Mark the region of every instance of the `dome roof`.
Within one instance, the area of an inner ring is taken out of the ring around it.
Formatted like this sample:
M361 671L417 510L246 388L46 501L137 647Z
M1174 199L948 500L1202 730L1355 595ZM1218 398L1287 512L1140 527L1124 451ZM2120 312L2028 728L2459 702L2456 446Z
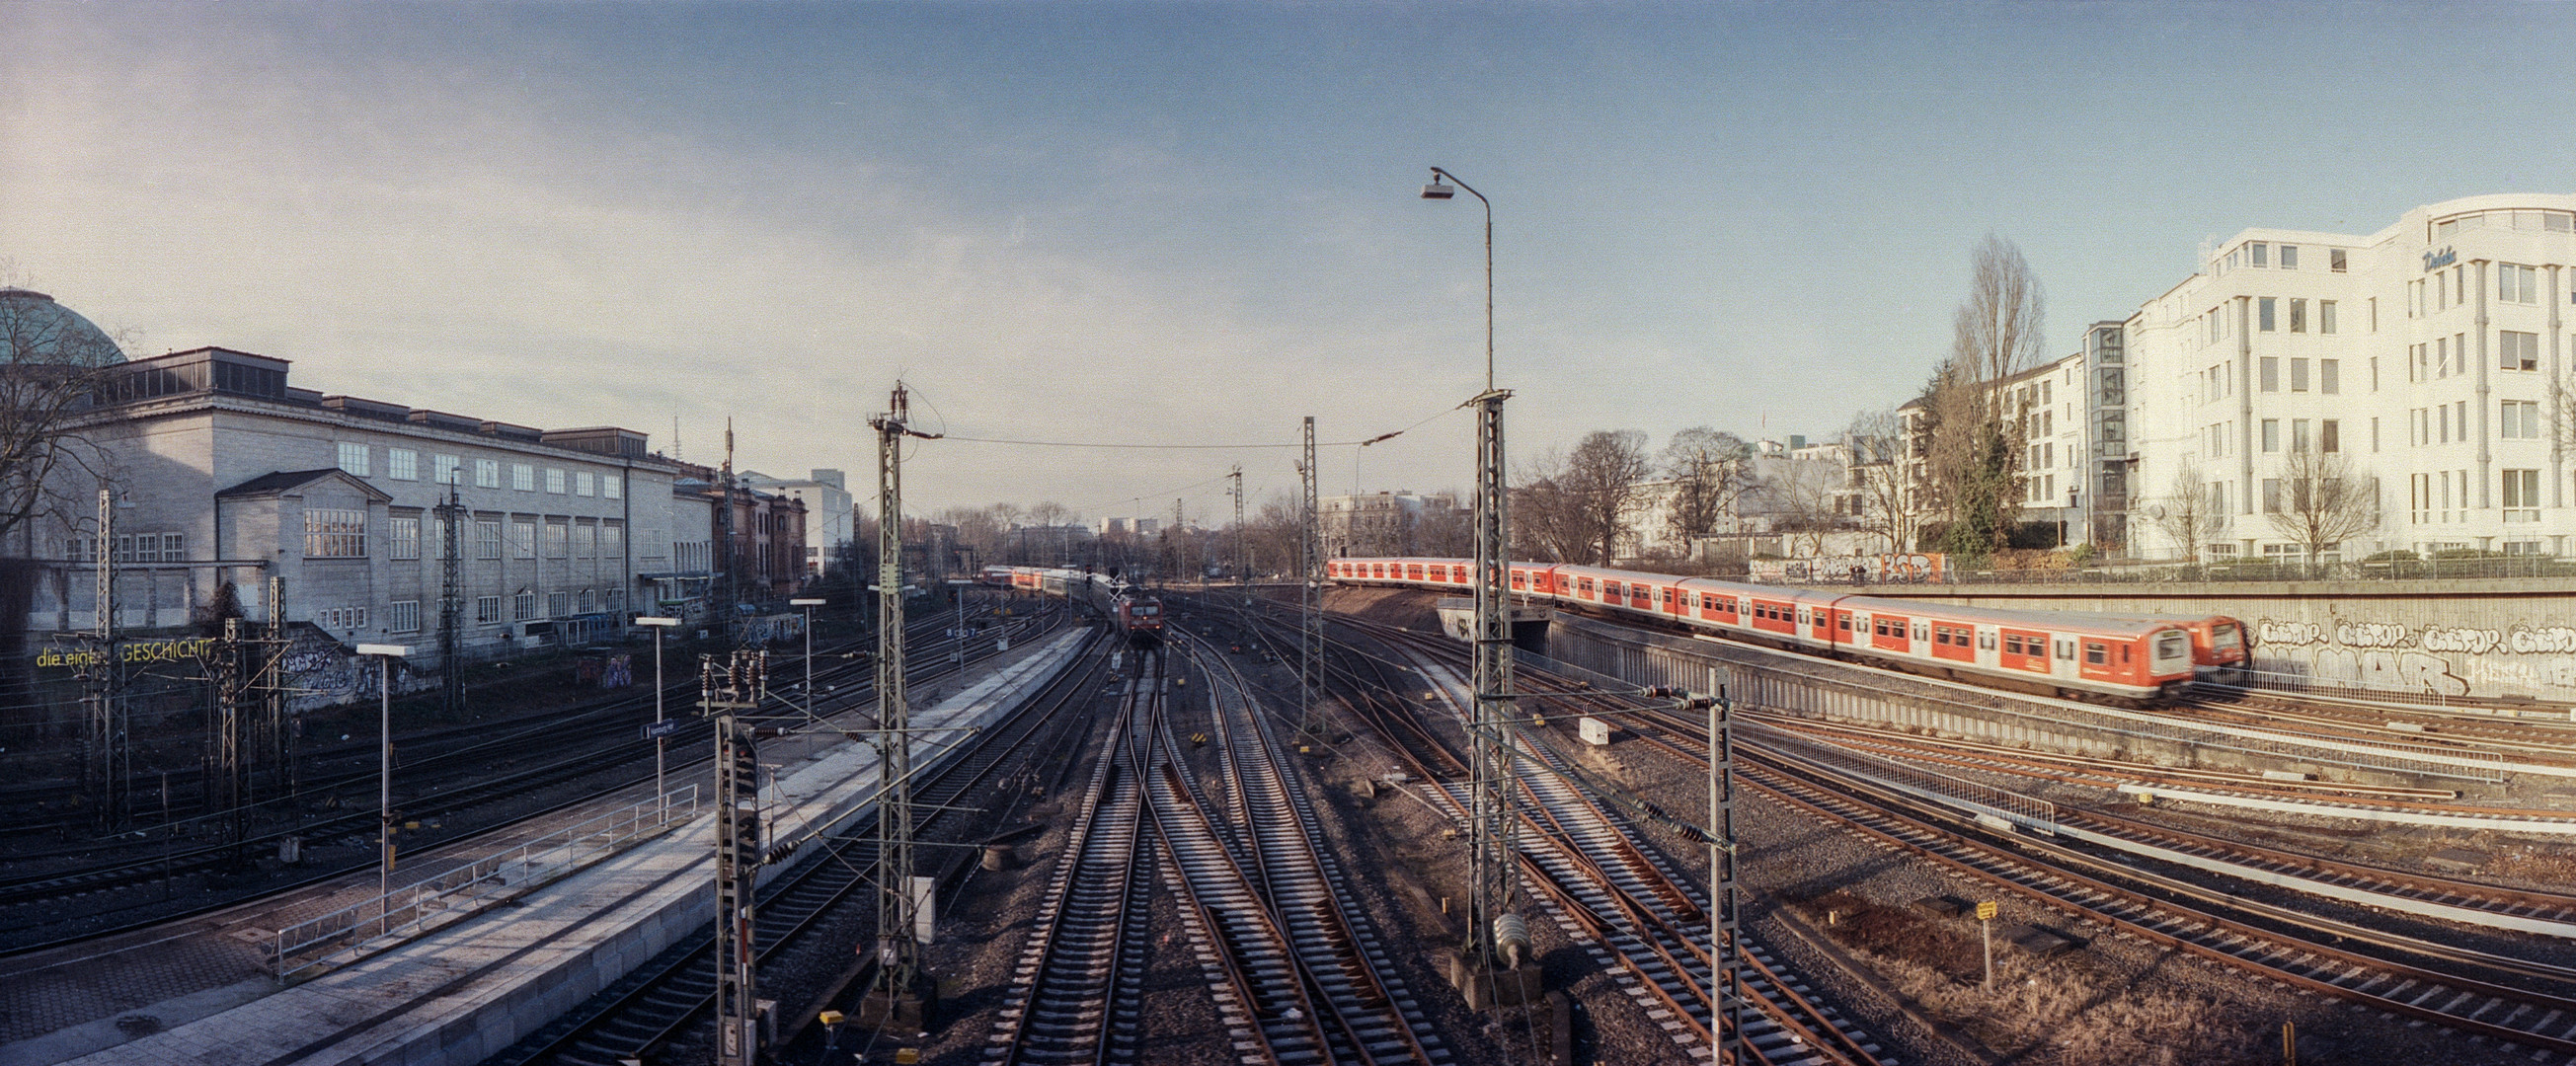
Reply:
M0 345L0 363L69 363L93 368L126 362L126 357L116 343L87 318L55 302L49 295L21 288L0 286Z

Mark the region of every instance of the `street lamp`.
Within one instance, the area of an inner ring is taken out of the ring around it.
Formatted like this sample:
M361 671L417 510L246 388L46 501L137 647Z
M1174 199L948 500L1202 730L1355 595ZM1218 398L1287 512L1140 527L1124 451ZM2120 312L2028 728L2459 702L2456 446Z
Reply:
M656 716L652 731L656 746L656 791L657 823L667 818L667 796L664 785L666 735L663 731L665 690L663 680L663 647L664 631L681 625L681 619L673 617L638 616L635 620L636 624L652 628L654 632L655 660L655 678L654 689Z
M355 649L357 655L377 657L380 669L380 822L379 845L380 855L379 936L389 931L390 905L390 877L394 864L390 802L390 666L394 660L408 657L408 646L385 644L359 644Z
M1440 167L1432 166L1433 181L1424 186L1421 196L1427 200L1450 200L1458 189L1463 189L1483 203L1485 211L1485 240L1487 285L1486 300L1487 335L1486 392L1494 390L1494 329L1492 217L1490 201L1471 187ZM1444 180L1456 185L1444 184Z
M805 711L810 720L813 716L813 656L812 652L814 608L825 604L826 600L819 598L798 598L789 600L790 606L804 607L805 619Z

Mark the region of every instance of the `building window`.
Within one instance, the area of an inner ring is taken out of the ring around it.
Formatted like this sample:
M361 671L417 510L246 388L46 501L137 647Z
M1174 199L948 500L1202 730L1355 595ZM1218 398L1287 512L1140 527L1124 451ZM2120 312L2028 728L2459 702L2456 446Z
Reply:
M2506 439L2538 439L2540 435L2539 422L2539 402L2505 400L2501 402L2500 414L2499 437Z
M2289 333L2306 333L2307 300L2294 298L2289 301Z
M592 589L583 589L579 594L579 609L581 613L588 614L598 610L596 592Z
M476 601L476 613L475 620L478 624L491 625L501 623L501 596L479 596Z
M2259 390L2267 393L2279 391L2279 359L2275 357L2264 357L2259 360Z
M2269 297L2263 297L2258 300L2258 332L2276 332L2276 311L2277 299Z
M590 524L581 524L573 527L573 555L578 558L593 558L597 556L598 527Z
M419 600L394 601L389 606L389 620L388 631L394 633L415 633L421 631L421 605Z
M2536 267L2499 263L2496 268L2498 284L2498 297L2501 302L2528 304L2539 303Z
M2261 503L2263 513L2278 513L2282 510L2281 501L2281 480L2276 478L2267 478L2261 480Z
M2260 424L2262 452L2273 453L2278 451L2280 441L2279 434L2280 424L2278 419L2263 419Z
M551 494L562 495L567 491L566 471L560 468L546 468L545 473L545 491Z
M305 543L304 555L309 558L362 558L366 556L366 512L362 510L309 508L304 511Z
M2330 335L2337 333L2337 302L2332 300L2319 300L2318 305L2318 333Z
M370 447L364 443L348 442L337 443L338 468L343 471L352 475L362 477L370 476Z
M501 470L499 461L488 459L478 459L475 463L475 486L485 488L501 488Z
M622 527L615 525L602 525L599 529L599 538L602 555L610 557L623 557L622 533Z
M536 594L532 591L520 591L514 596L513 611L513 621L528 621L536 618L537 601Z
M2340 453L2339 420L2328 419L2320 421L2319 442L2319 450L2323 453Z
M589 497L595 495L595 475L588 471L577 471L574 476L574 486L576 496Z
M2297 268L2299 247L2295 245L2284 244L2279 246L2278 266L2282 269L2288 270Z
M548 616L556 618L565 617L571 615L571 594L567 591L555 591L548 594Z
M501 526L498 521L480 520L476 522L477 536L477 559L500 560L502 543Z
M421 536L422 526L420 517L397 517L390 518L389 527L390 540L389 558L397 560L418 560L421 556Z
M462 460L458 456L439 454L433 457L433 468L436 484L456 485L461 484L461 472Z
M2309 450L2311 444L2310 435L2310 419L2293 419L2292 424L2291 451L2304 453Z
M2539 471L2535 469L2505 469L2501 475L2501 502L2505 522L2537 522L2539 502L2538 483Z
M536 490L535 469L531 464L515 463L510 465L511 486L515 491L532 492Z
M2499 331L2499 366L2505 370L2532 371L2537 370L2538 360L2537 334L2528 332Z
M559 559L568 556L569 534L569 526L559 522L547 522L544 528L544 544L546 557Z
M2290 389L2294 392L2308 392L2309 380L2309 360L2302 358L2291 358L2290 363Z
M2264 242L2253 242L2248 245L2251 267L2266 267L2267 263L2269 245Z
M2329 254L2329 266L2330 272L2342 273L2347 271L2347 252L2343 249L2330 249Z
M392 448L388 450L387 475L391 480L414 481L418 480L417 462L418 452L407 449Z
M535 522L531 520L517 520L512 523L512 557L519 559L531 559L536 557L537 532Z
M2327 395L2339 394L2339 360L2326 359L2318 361L2318 391Z
M614 500L622 498L622 476L614 474L601 475L602 498Z

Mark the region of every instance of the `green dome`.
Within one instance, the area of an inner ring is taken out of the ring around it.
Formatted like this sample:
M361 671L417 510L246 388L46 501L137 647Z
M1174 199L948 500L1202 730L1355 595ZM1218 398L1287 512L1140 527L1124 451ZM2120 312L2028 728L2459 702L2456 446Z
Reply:
M59 304L46 294L15 287L0 288L0 341L6 341L0 355L7 363L70 364L94 368L126 362L126 358L117 344L87 318Z

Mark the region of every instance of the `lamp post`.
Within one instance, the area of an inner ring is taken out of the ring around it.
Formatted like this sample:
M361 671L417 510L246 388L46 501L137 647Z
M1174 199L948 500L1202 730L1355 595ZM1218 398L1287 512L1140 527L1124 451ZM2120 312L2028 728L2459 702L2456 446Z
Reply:
M1492 215L1490 200L1441 167L1430 167L1434 180L1424 186L1421 195L1425 200L1447 200L1453 198L1456 190L1461 189L1476 197L1484 206L1485 219L1487 351L1486 370L1486 389L1489 393L1494 387L1494 328Z
M666 737L661 731L664 718L663 642L665 631L680 625L681 619L674 617L638 616L635 620L636 624L652 628L654 633L655 661L654 701L656 710L654 733L656 748L656 793L657 821L667 818L667 795L664 782Z
M790 605L804 608L805 620L805 681L804 685L805 711L810 720L813 716L813 655L812 651L814 608L826 604L826 600L819 598L796 598L789 601Z
M378 644L361 644L356 647L357 655L377 657L380 669L380 822L379 845L380 855L379 936L389 931L390 905L390 877L394 864L390 802L390 665L394 660L407 657L409 647L402 645Z

